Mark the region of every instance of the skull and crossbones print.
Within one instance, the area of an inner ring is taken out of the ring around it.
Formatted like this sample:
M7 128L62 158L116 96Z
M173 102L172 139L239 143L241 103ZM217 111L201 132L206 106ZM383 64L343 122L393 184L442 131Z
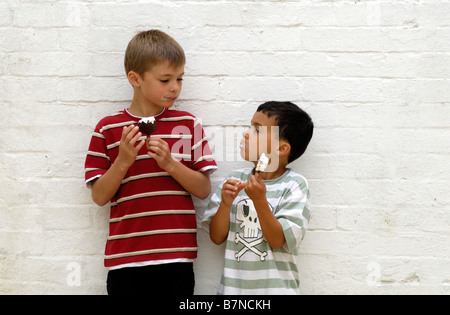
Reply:
M250 199L243 199L237 203L236 208L236 217L237 221L242 222L239 227L243 232L242 234L238 232L236 234L235 243L238 244L240 243L245 246L234 255L238 262L245 253L249 251L260 257L260 261L265 261L267 255L267 251L261 252L256 246L266 241L263 235L256 210L252 200Z

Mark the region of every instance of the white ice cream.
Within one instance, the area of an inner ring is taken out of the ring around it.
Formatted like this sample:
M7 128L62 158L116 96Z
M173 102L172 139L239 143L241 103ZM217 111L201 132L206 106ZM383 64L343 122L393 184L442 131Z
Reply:
M155 118L152 116L148 117L146 117L142 118L139 122L148 123L153 123L155 122Z
M269 162L269 159L263 152L260 157L256 166L255 172L264 172L267 167Z

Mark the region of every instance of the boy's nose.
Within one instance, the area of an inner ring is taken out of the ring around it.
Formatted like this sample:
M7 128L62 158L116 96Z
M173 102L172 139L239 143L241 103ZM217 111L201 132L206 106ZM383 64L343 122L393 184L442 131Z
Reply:
M249 130L247 130L243 132L243 137L246 139L248 139L249 135Z
M172 92L174 92L179 90L179 86L178 83L173 83L172 85L171 83L170 90Z

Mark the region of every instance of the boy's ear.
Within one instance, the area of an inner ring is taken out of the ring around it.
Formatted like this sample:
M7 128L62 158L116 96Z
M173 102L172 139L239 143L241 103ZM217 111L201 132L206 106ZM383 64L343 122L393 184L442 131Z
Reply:
M291 150L291 147L289 143L285 141L281 140L280 141L278 150L278 154L280 157L287 156L288 156Z
M140 77L138 73L134 71L130 71L128 74L128 79L131 85L135 87L140 87L140 83L139 79Z

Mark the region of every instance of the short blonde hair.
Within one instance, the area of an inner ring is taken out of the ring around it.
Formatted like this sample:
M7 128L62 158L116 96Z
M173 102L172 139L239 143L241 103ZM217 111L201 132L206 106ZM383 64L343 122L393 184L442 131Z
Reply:
M184 51L180 45L169 35L159 30L150 30L138 33L129 43L126 50L124 61L125 70L127 75L130 71L134 71L141 75L150 70L159 63L165 61L169 61L171 65L178 67L184 65L186 61Z

